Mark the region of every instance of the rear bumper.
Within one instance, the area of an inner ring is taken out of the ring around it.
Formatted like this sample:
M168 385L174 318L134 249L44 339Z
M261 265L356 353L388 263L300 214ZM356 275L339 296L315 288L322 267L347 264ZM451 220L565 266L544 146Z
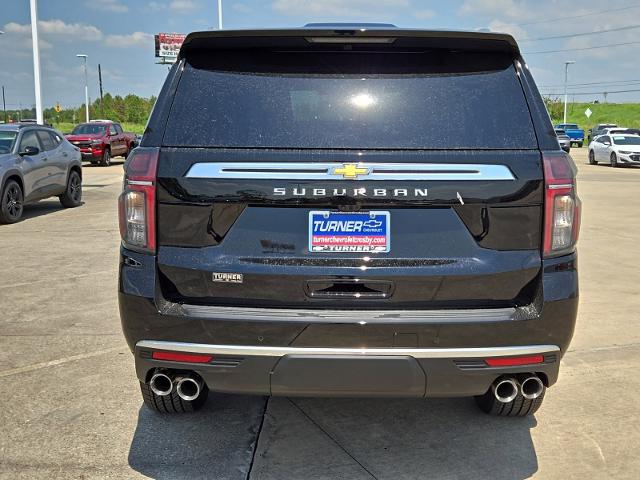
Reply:
M86 160L90 160L102 158L103 150L102 148L99 149L81 149L82 158Z
M547 385L552 385L558 379L559 347L550 345L480 348L314 348L217 345L156 341L139 341L135 348L136 370L139 381L147 382L152 371L158 368L196 371L213 391L282 396L438 397L472 396L480 395L487 391L495 379L502 375L533 372L538 373ZM166 351L212 355L212 360L205 365L153 360L152 351ZM490 367L483 361L487 358L513 357L538 354L544 359L541 364L515 367Z
M182 305L166 302L158 290L155 257L122 249L119 284L119 304L123 331L135 358L138 379L145 382L154 368L188 369L199 373L212 391L279 395L384 396L469 396L484 393L493 381L503 373L539 372L549 386L556 382L561 355L567 350L574 331L578 302L577 260L575 254L543 261L541 291L534 304L516 309L404 310L349 310L253 308ZM156 349L189 352L209 351L215 358L208 364L183 364L151 359L151 352ZM544 363L519 367L488 367L482 360L487 357L528 355L532 348L544 355Z

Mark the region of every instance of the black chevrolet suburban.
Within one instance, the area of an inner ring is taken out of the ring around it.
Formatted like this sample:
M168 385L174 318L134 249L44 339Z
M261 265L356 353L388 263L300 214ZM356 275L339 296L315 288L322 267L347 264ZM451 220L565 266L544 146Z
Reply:
M574 332L578 301L576 244L580 217L574 163L560 148L539 92L512 36L494 33L407 30L384 26L321 25L297 29L201 32L188 35L155 105L140 146L127 158L123 193L119 200L121 237L119 304L124 333L134 356L145 405L157 411L171 413L198 410L211 392L290 396L474 397L482 411L501 416L526 416L538 410L547 388L556 382L561 358Z

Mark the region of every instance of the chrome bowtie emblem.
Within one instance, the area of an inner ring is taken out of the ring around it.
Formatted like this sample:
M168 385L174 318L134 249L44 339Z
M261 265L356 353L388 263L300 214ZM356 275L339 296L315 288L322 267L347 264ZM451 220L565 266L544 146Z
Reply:
M360 164L348 163L338 167L334 167L331 171L331 175L341 175L345 179L356 179L361 176L369 175L371 169Z

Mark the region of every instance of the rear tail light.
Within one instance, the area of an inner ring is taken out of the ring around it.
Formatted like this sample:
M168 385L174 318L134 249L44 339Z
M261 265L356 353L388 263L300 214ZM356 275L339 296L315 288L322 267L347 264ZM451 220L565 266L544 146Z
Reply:
M574 248L577 240L580 227L581 203L576 190L576 168L568 154L554 153L545 153L543 157L545 185L544 231L543 242L543 257L550 257L570 253Z
M128 247L149 252L155 252L156 246L156 224L155 220L156 206L156 175L159 150L157 148L139 147L132 151L125 164L125 174L123 191L119 198L119 215L120 233L124 244Z

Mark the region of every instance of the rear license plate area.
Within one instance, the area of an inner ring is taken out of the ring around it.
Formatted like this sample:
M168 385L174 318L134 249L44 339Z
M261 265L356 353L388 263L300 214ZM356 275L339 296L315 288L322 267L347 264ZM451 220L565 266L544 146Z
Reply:
M323 211L309 211L309 252L347 253L351 252L384 253L390 251L390 213L386 211L352 212L338 212L323 210Z

